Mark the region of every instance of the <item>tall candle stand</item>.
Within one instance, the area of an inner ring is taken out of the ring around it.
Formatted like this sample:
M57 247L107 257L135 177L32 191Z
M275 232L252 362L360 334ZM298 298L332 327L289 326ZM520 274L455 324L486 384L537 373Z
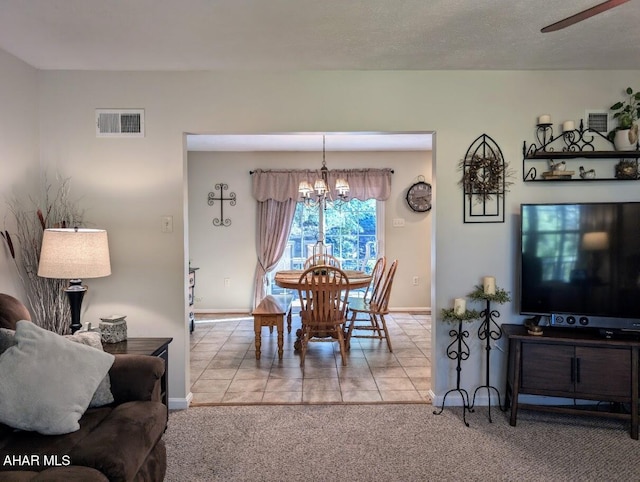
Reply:
M492 390L497 394L498 400L498 406L500 410L504 411L499 390L490 384L490 365L491 341L498 341L502 336L502 330L495 320L500 317L500 313L496 310L491 310L491 302L504 303L510 300L509 294L505 291L497 288L494 294L488 294L480 287L476 287L476 291L469 295L472 299L479 300L484 300L486 303L486 308L480 312L480 317L484 319L478 330L478 338L485 342L485 384L476 388L474 392L471 408L475 407L476 396L479 390L486 389L488 397L488 414L489 422L492 423L491 412L491 396Z
M448 334L454 339L447 348L447 357L457 362L456 369L456 387L446 392L442 401L442 405L439 410L434 410L433 414L439 415L443 412L447 396L453 392L458 392L462 398L463 410L463 422L468 428L469 424L466 420L466 411L472 412L473 411L468 392L464 389L460 387L461 375L461 362L469 358L470 352L469 346L464 340L469 337L469 331L461 329L463 321L472 321L479 318L480 314L474 310L467 310L462 314L458 314L452 309L445 309L442 313L444 321L457 321L458 325L457 329L451 329Z

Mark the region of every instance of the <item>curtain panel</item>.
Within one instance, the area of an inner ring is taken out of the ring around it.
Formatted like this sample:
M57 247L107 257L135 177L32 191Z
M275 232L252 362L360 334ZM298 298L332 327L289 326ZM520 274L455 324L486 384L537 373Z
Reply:
M258 204L258 213L256 223L256 248L258 261L255 269L253 305L254 309L265 296L267 291L267 273L273 269L283 255L290 232L297 202L300 196L298 189L299 182L306 180L312 184L321 176L320 170L262 170L252 171L252 193ZM383 202L390 197L392 169L359 169L357 170L329 170L328 175L328 182L332 197L336 200L335 183L337 178L345 178L350 185L349 198L362 200L375 199Z
M321 176L320 170L259 170L252 171L252 193L255 199L260 202L270 199L282 202L291 199L298 201L300 197L298 186L301 181L309 181L313 187L314 181ZM337 193L335 189L336 178L343 178L348 181L350 188L348 195L350 199L357 199L363 201L370 199L384 201L389 198L391 191L391 176L393 172L391 169L360 169L332 170L328 171L328 183L332 198L337 200Z
M254 278L254 294L253 305L254 309L267 294L267 279L266 274L274 268L284 253L290 233L293 219L296 208L296 201L291 199L281 202L269 199L263 202L258 202L258 209L256 225L256 248L258 261L256 267Z

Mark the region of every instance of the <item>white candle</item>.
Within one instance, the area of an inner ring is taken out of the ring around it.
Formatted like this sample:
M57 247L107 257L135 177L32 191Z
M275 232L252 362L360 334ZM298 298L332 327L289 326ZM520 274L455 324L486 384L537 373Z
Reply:
M540 115L538 119L538 124L551 124L551 119L550 115Z
M569 132L575 130L575 125L573 121L565 121L563 124L563 132Z
M463 316L466 311L466 302L464 298L456 298L454 301L454 314L458 315L459 316Z
M487 276L483 278L483 289L485 294L490 295L495 295L496 291L496 284L495 277L491 276Z

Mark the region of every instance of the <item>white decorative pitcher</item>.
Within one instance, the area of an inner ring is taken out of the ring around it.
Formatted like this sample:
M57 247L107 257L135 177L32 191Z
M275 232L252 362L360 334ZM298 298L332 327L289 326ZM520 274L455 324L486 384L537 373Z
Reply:
M637 131L637 127L634 129L617 130L615 133L614 142L615 149L619 151L628 151L636 149L636 145L638 138Z

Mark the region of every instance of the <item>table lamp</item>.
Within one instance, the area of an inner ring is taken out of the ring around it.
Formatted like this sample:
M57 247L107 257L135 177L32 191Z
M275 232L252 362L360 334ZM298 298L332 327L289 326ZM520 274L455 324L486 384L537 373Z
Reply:
M94 278L108 276L111 272L107 232L99 229L61 228L63 229L48 229L44 230L39 263L38 276L47 278L68 279L70 284L65 290L68 296L71 310L71 330L73 334L81 328L80 317L82 300L87 289L82 283L82 278Z

